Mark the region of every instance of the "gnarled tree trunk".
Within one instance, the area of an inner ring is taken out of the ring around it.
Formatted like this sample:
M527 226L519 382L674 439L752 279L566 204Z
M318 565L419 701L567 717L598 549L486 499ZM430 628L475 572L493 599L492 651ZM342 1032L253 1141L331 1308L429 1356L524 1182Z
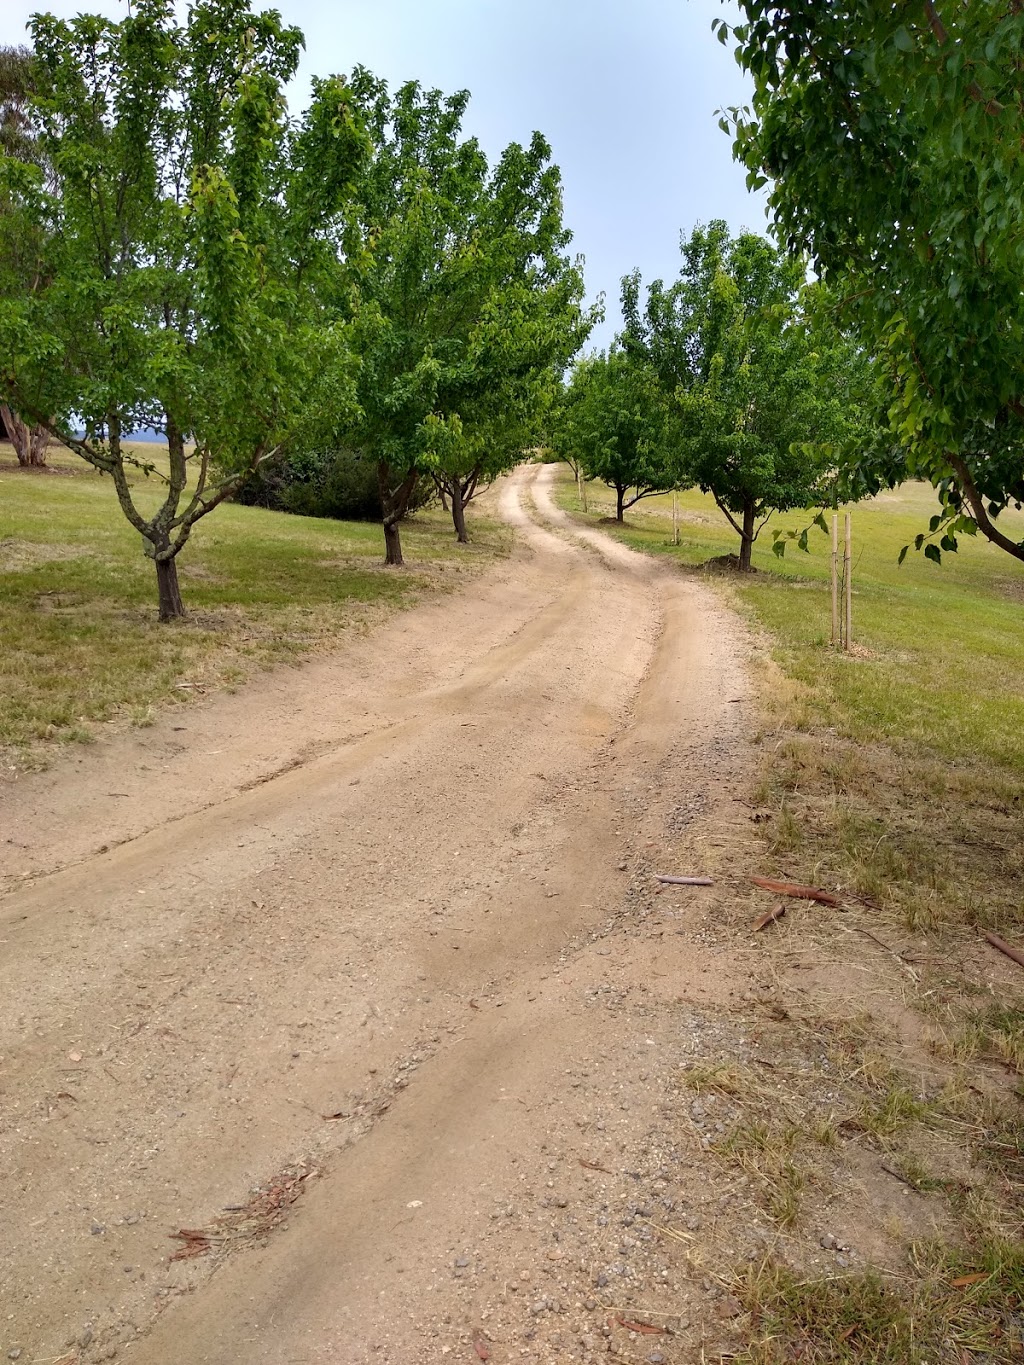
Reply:
M0 414L21 467L44 467L46 454L50 438L49 432L43 427L38 425L30 427L8 406L0 404Z
M391 466L385 459L378 462L378 482L381 500L385 543L385 565L390 566L402 566L404 562L401 545L399 523L406 513L418 478L418 472L415 468L408 470L397 488L393 487Z
M180 593L175 556L167 559L155 559L159 605L159 620L165 621L184 617L185 613Z

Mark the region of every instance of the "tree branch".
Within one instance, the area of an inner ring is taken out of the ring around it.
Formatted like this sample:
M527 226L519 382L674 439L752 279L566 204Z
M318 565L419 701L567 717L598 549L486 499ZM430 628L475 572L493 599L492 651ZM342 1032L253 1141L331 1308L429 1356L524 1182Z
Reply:
M975 484L965 460L958 454L948 451L945 456L961 487L962 492L970 506L975 521L982 532L992 543L1020 560L1024 561L1024 543L1015 542L1005 535L993 524L984 506L984 501Z
M712 489L712 494L717 505L722 512L726 517L738 535L743 539L743 531L730 512L720 499L718 495Z
M931 30L939 46L945 46L949 40L948 32L938 13L934 0L925 0L925 10ZM986 112L993 116L1003 112L1003 105L993 98L986 96L976 80L972 80L967 87L968 92L972 99L984 105Z

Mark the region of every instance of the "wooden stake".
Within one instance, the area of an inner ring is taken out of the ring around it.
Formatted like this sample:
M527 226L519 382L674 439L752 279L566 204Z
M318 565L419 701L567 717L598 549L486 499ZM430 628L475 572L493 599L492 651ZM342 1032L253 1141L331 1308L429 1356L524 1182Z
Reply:
M848 652L852 645L852 518L850 513L845 513L844 587L845 591L845 648Z
M832 520L831 577L831 643L833 648L837 647L839 643L838 582L838 514L834 512Z
M678 546L680 542L679 533L678 498L678 490L673 489L673 545Z

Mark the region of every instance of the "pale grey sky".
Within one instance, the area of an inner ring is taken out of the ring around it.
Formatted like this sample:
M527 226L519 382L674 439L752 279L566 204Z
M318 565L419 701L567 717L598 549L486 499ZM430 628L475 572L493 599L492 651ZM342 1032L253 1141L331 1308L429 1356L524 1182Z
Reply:
M547 136L564 178L566 220L574 234L574 248L585 256L588 293L607 295L608 321L595 340L605 345L619 323L619 277L639 265L646 281L677 274L679 233L713 217L725 218L733 229L765 230L764 199L746 192L743 172L731 160L730 139L717 127L716 109L746 102L749 89L731 54L710 31L713 17L732 18L732 5L711 0L415 0L281 0L276 7L306 34L306 51L292 105L302 107L310 74L328 74L361 63L394 84L413 78L448 92L467 87L473 94L465 123L493 160L510 140L525 142L536 128ZM24 41L27 16L42 7L67 17L84 9L119 17L128 11L125 0L0 0L0 44Z

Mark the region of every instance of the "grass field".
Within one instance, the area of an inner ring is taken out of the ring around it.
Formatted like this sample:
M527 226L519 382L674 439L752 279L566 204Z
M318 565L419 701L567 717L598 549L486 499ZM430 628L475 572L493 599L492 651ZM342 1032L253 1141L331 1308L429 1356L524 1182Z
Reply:
M854 651L847 655L830 649L829 541L818 530L811 531L809 555L790 543L782 561L771 552L770 527L802 529L811 514L793 513L772 522L755 549L755 574L716 573L715 579L763 635L779 669L766 681L771 749L758 796L775 809L774 852L780 863L843 882L862 894L898 908L912 926L935 927L944 921L1010 927L1024 924L1024 850L1019 832L1024 803L1024 566L977 537L937 567L912 550L899 567L898 551L926 526L936 503L931 488L911 484L853 508ZM710 499L692 491L681 495L680 546L673 545L670 495L637 503L615 534L637 549L674 558L685 572L736 549L738 538ZM598 484L588 486L589 520L604 521L614 513L612 493ZM576 490L567 473L559 494L565 508L580 514ZM1024 516L1014 513L1005 522L1024 536Z
M843 888L866 901L875 945L866 944L863 970L871 974L880 944L912 945L898 999L916 1011L935 1069L928 1103L896 1038L863 1044L838 997L827 1027L845 1035L848 1129L817 1132L808 1116L793 1130L782 1071L742 1079L736 1090L754 1112L758 1084L766 1093L764 1112L719 1143L719 1151L766 1180L772 1214L782 1229L799 1216L801 1192L826 1178L811 1150L816 1142L875 1151L912 1191L942 1195L948 1218L943 1236L906 1246L906 1264L887 1274L853 1271L817 1279L772 1252L723 1278L743 1313L734 1359L743 1365L783 1365L790 1361L860 1365L963 1365L1024 1360L1024 1242L1024 975L977 938L978 926L992 927L1024 947L1024 631L1024 567L979 538L937 567L912 551L899 568L898 551L926 526L936 504L932 490L913 484L854 508L854 651L847 656L830 649L829 543L813 530L807 555L790 543L784 561L772 555L770 531L755 554L756 574L712 573L697 567L737 549L737 537L709 498L682 494L681 545L672 544L671 496L640 502L614 533L636 548L675 559L683 573L704 573L747 617L753 628L763 706L760 779L749 795L764 842L764 867L782 877ZM950 1178L935 1135L946 1128L969 1155L968 1182ZM589 520L605 520L615 511L608 489L588 487ZM583 516L568 476L559 493L565 509ZM810 514L779 518L781 528L803 529ZM991 966L1003 984L992 993L983 984ZM1024 516L1002 519L1024 536ZM813 1073L813 1056L790 1074Z
M145 724L160 704L185 704L197 685L206 689L236 685L259 668L336 646L349 633L430 591L442 589L504 549L507 540L501 528L477 518L471 522L473 544L457 548L449 519L438 509L424 511L402 527L409 570L384 571L382 531L377 525L304 518L226 504L198 524L177 563L188 620L164 625L157 622L155 573L117 503L111 481L89 470L71 454L58 451L49 458L55 474L18 471L9 448L0 444L0 749L15 766L43 762L55 741L89 741L97 724L113 720ZM137 493L142 504L159 499L157 481ZM160 446L139 445L141 456L160 459Z

